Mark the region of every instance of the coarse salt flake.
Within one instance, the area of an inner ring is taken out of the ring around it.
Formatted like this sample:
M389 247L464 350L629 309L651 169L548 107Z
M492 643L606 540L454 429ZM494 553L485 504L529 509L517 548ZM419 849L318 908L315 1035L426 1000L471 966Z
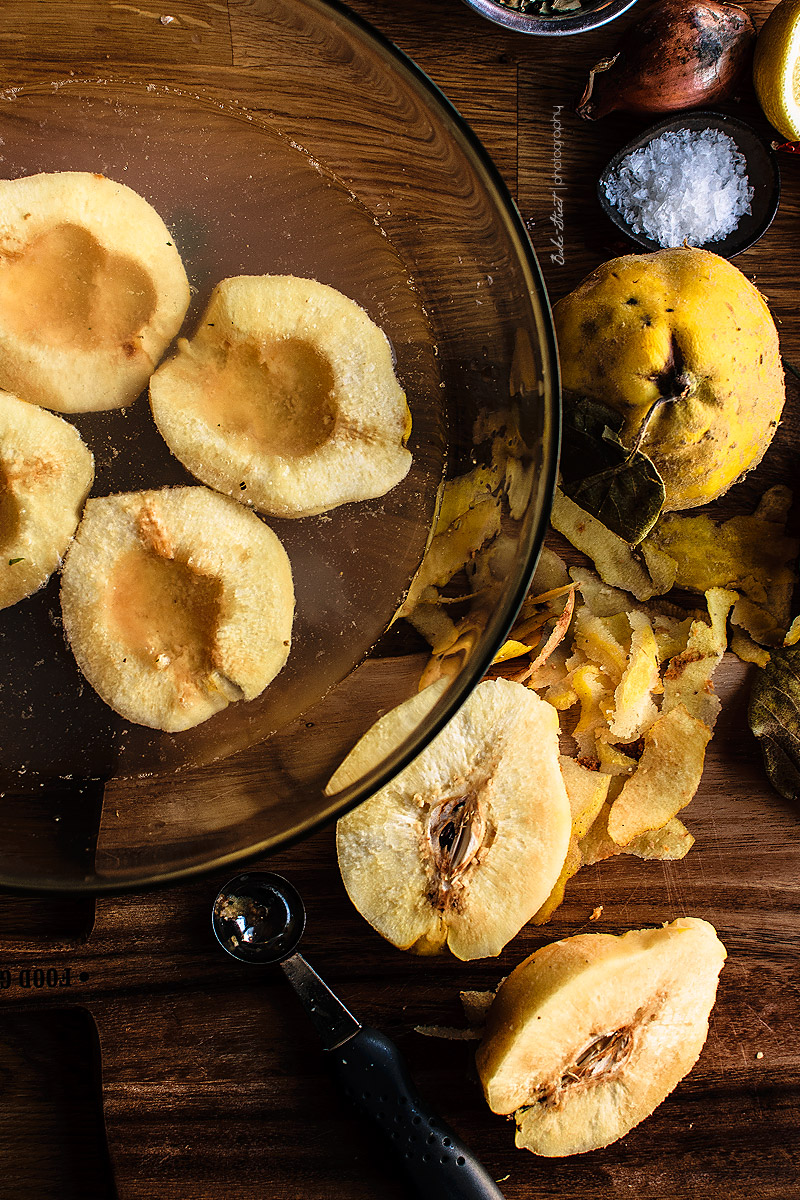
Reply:
M735 229L743 215L750 214L754 191L747 177L745 158L731 137L716 129L699 130L680 129L666 132L623 158L604 184L605 193L610 203L617 208L634 233L647 235L661 247L700 246L721 240Z

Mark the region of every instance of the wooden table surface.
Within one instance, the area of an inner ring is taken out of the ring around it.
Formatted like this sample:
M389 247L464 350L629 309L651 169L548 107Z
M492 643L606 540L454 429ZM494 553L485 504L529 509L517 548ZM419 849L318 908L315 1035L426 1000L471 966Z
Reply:
M537 1197L733 1200L800 1197L800 970L800 820L767 786L745 719L746 671L728 655L719 675L724 706L698 795L684 815L697 843L685 861L671 864L620 858L580 871L550 926L524 930L498 959L473 963L413 958L384 943L351 908L337 873L331 828L272 858L269 866L289 875L308 902L307 955L359 1017L396 1037L423 1091L480 1156L510 1200ZM280 976L230 964L210 941L209 912L220 878L150 894L92 901L0 900L0 1196L9 1200L63 1198L137 1200L168 1195L178 1200L362 1200L406 1194L326 1078L313 1032ZM539 944L586 928L592 910L603 905L594 931L620 932L688 914L712 920L729 951L708 1040L697 1067L650 1119L607 1150L565 1160L539 1160L513 1147L513 1127L485 1107L473 1065L474 1042L426 1039L414 1027L463 1024L458 990L492 987ZM510 186L531 233L553 300L568 291L597 263L619 250L593 201L594 179L606 158L650 121L617 114L595 125L579 121L571 110L589 67L612 47L636 12L598 33L567 39L525 38L491 25L456 0L354 0L353 7L425 69L477 131ZM90 45L95 59L166 80L172 69L259 81L259 0L136 0L6 0L0 14L0 58L6 87L38 61L83 62ZM800 365L798 298L800 158L783 164L783 194L778 217L760 243L735 261L766 295L778 322L785 358ZM758 482L793 478L799 389L790 376L786 417ZM552 258L553 116L560 122L564 221L564 264ZM735 110L767 131L747 87ZM744 0L760 27L772 4Z

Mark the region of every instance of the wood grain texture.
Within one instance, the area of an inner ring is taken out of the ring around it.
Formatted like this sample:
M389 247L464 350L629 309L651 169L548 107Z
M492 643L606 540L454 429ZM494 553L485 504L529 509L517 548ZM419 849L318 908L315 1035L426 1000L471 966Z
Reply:
M0 44L2 57L24 63L52 60L70 64L84 64L89 56L106 63L133 61L144 63L226 64L231 61L231 42L227 5L209 0L181 0L177 6L163 5L145 0L139 4L115 0L81 0L68 4L61 0L29 0L29 2L4 5Z
M401 6L388 0L362 1L349 6L381 35L399 47L420 67L464 116L487 147L510 189L517 191L517 63L512 48L517 39L503 31L487 29L486 23L455 2L430 4L420 0L406 0ZM258 70L261 59L258 30L259 0L235 0L231 7L234 65Z
M408 956L381 941L350 906L339 878L330 828L270 859L268 866L289 875L306 899L310 918L303 950L355 1013L397 1039L421 1088L481 1157L510 1200L569 1195L581 1200L634 1197L638 1200L793 1200L800 1197L800 989L796 960L800 925L800 829L798 814L769 790L745 722L747 670L729 656L720 671L724 706L699 793L684 815L697 843L683 863L647 863L621 857L579 872L549 927L525 929L497 960L469 964ZM56 1195L91 1200L112 1195L108 1181L94 1171L98 1143L80 1139L68 1152L68 1087L54 1089L58 1104L45 1104L52 1076L24 1058L35 1041L56 1072L93 1070L84 1034L78 1038L80 1063L64 1057L65 1007L89 1011L99 1029L108 1137L120 1200L160 1200L167 1190L179 1200L300 1200L399 1200L404 1191L330 1086L312 1031L278 972L236 967L216 949L210 934L210 905L223 876L164 891L51 911L48 902L6 901L0 912L0 1077L7 1103L22 1116L0 1136L0 1196ZM578 931L619 932L684 915L702 916L715 924L729 952L706 1046L696 1068L650 1119L613 1147L574 1159L543 1162L513 1148L513 1127L487 1110L474 1072L473 1043L432 1040L415 1031L421 1024L463 1025L459 989L491 988L537 945ZM527 39L493 27L456 0L355 0L352 7L426 70L477 131L518 199L554 300L604 258L619 251L593 200L594 178L606 159L648 122L618 115L591 126L569 112L590 65L612 47L635 12L604 31L578 39ZM21 80L36 71L35 55L86 64L113 61L140 77L191 83L202 63L204 84L259 107L268 81L259 59L259 0L183 4L173 10L102 3L15 2L4 5L0 56ZM784 164L782 209L767 236L736 262L766 293L780 322L784 354L800 362L797 271L800 161ZM800 392L790 380L788 408L775 445L753 480L729 501L742 507L765 482L794 477ZM565 265L550 261L554 107L560 106L565 222ZM30 1147L38 1119L52 1152L38 1159ZM209 788L225 784L225 766L209 770ZM751 100L734 107L765 128ZM23 1161L25 1186L15 1183L8 1164ZM760 23L771 6L761 0L751 7ZM241 769L257 772L257 751Z

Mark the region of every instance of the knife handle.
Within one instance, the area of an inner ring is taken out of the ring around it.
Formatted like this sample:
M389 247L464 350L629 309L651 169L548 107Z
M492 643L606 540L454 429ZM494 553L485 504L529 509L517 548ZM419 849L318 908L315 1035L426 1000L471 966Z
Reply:
M394 1043L376 1029L363 1026L360 1031L336 1049L324 1051L334 1076L344 1093L361 1115L369 1119L383 1136L383 1148L389 1150L395 1162L403 1170L412 1189L411 1194L419 1200L503 1200L500 1190L474 1155L455 1133L431 1110L417 1092L402 1058Z

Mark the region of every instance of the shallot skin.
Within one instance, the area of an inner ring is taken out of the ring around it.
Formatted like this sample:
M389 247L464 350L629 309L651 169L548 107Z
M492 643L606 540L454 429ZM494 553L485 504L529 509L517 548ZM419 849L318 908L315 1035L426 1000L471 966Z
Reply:
M627 31L616 54L597 63L590 73L589 80L576 110L579 116L589 120L596 120L613 111L653 113L681 111L730 98L751 57L756 38L755 27L749 14L737 5L718 3L714 0L664 0L648 10L640 21Z

